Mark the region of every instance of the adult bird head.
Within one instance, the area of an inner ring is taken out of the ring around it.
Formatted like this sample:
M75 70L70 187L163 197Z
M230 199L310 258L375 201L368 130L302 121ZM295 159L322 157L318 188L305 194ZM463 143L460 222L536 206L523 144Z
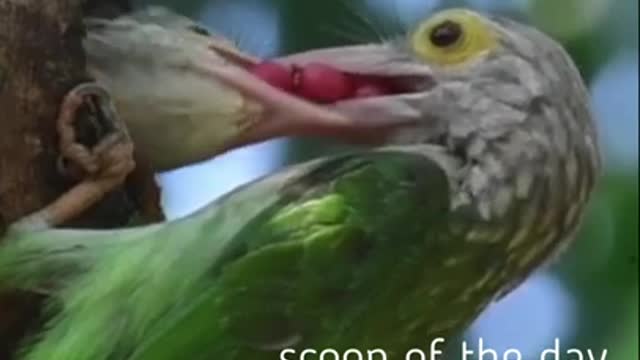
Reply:
M499 17L487 17L467 9L452 9L440 12L423 21L405 35L382 43L315 50L283 58L281 62L301 66L311 63L327 64L350 74L375 77L391 84L394 90L385 96L350 99L329 105L329 109L362 123L380 123L391 125L394 118L399 123L412 123L412 126L403 126L389 129L387 143L432 143L465 152L471 157L481 142L502 139L501 143L510 139L522 150L533 141L553 152L565 155L572 150L584 151L594 159L598 159L595 129L588 103L589 99L579 73L565 50L553 40L533 28ZM518 135L528 131L528 142L518 143Z
M417 145L424 149L427 144L450 175L453 210L467 209L484 221L500 221L510 217L518 233L502 230L514 238L513 249L517 249L527 234L543 239L520 254L523 264L546 257L560 240L572 237L600 170L600 155L595 126L589 106L589 97L580 75L566 51L552 39L531 27L498 17L484 15L465 9L448 9L430 16L404 35L382 43L311 51L284 58L281 62L298 66L320 62L350 74L375 77L393 85L394 91L382 96L349 99L331 104L326 107L357 122L392 124L391 119L408 125L387 128L384 145Z

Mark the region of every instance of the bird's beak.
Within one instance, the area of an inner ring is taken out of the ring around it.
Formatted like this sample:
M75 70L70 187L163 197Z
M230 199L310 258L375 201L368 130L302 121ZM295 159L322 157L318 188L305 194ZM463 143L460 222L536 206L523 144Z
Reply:
M417 61L411 56L388 43L374 44L329 48L296 54L280 59L283 64L300 66L304 66L312 63L320 63L331 66L345 73L355 75L381 79L392 85L392 91L385 95L347 99L328 105L327 109L351 119L355 126L364 129L371 127L394 127L413 123L421 119L420 105L421 95L431 89L434 84L433 72L430 67Z
M428 66L417 62L409 56L400 56L397 50L386 44L376 44L321 49L296 54L273 60L287 66L303 67L312 63L319 63L330 66L347 74L374 77L394 84L394 93L377 96L345 99L329 104L317 104L273 87L257 78L241 67L214 67L211 74L264 106L264 115L229 147L236 146L281 136L326 136L353 143L372 143L383 142L389 130L413 124L421 118L420 103L421 95L433 82L432 72ZM244 64L252 63L249 58Z

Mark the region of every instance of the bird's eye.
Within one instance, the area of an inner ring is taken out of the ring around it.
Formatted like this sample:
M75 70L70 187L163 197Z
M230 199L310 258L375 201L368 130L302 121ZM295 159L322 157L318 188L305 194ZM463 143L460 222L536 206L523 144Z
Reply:
M431 30L430 37L430 41L436 46L441 48L445 48L453 45L461 39L463 35L463 31L462 26L458 23L451 20L446 20L441 23L437 25Z
M460 65L497 47L497 35L486 20L480 15L472 11L460 9L452 9L438 13L421 23L411 36L411 45L416 54L426 62L434 65L443 66Z

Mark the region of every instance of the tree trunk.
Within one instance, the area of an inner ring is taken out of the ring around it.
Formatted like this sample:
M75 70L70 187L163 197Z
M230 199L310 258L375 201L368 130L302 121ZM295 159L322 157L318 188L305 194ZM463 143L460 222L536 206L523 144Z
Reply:
M74 86L88 79L85 72L85 58L81 43L84 32L82 25L82 8L84 4L79 0L0 0L0 223L9 223L44 206L70 187L72 183L60 176L56 170L57 148L57 137L55 121L62 98ZM42 300L32 295L0 294L0 359L8 359L28 330L38 325ZM129 194L139 193L139 187L135 191L124 189L116 191L81 218L74 222L73 226L99 228L116 227L126 225L135 213L143 213L149 209L158 210L157 196L151 200L152 204L140 202ZM151 171L139 172L133 178L147 187L145 192L157 195L156 191L149 191L150 184L155 184ZM82 125L82 117L77 122Z

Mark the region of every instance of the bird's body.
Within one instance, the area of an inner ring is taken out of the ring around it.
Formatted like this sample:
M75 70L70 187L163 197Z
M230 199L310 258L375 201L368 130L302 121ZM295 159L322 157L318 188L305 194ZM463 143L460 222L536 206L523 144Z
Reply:
M440 269L436 263L415 274L416 266L426 260L422 255L434 244L422 242L421 236L440 233L439 217L446 214L447 192L443 190L437 198L429 196L430 188L447 188L447 180L440 168L418 155L393 151L325 159L296 167L257 182L188 218L167 224L122 231L114 242L109 231L93 232L55 230L27 235L17 234L0 255L0 280L20 283L26 287L37 286L42 276L55 272L61 275L56 281L74 284L62 292L67 314L53 319L54 328L25 360L136 359L218 358L228 360L272 360L283 347L296 348L327 345L340 349L378 345L395 352L407 343L405 338L378 338L389 328L405 327L416 320L413 315L422 305L419 298L433 285L426 270ZM19 267L27 253L44 255L47 260L33 264L30 278L21 278ZM183 336L166 335L163 328L184 322L198 321ZM426 322L410 332L412 341L429 334ZM380 208L396 201L408 202L419 197L411 205L381 212ZM387 312L386 306L400 302L404 298L406 309ZM384 196L375 196L380 187L388 189ZM43 241L54 247L46 250L40 247ZM428 221L422 221L429 213L438 216ZM207 317L191 315L205 310ZM403 237L398 237L398 228L403 228ZM442 299L446 299L449 290L444 290ZM104 279L110 279L106 288Z
M154 360L188 358L235 360L276 358L288 348L300 355L303 349L383 349L390 359L401 359L413 347L429 352L429 343L438 336L449 337L466 327L486 306L521 282L572 239L593 189L600 167L598 145L584 85L564 49L536 30L499 18L490 18L465 10L448 10L426 20L406 38L385 44L322 50L282 60L299 64L320 60L346 72L384 76L405 86L405 93L330 104L331 111L372 121L387 117L415 120L411 127L390 130L383 149L323 159L289 169L239 189L186 219L156 226L112 232L51 231L36 233L9 233L8 245L0 249L0 285L53 292L56 312L42 338L25 353L28 360L96 360L105 359ZM52 274L60 275L58 284L51 282Z

